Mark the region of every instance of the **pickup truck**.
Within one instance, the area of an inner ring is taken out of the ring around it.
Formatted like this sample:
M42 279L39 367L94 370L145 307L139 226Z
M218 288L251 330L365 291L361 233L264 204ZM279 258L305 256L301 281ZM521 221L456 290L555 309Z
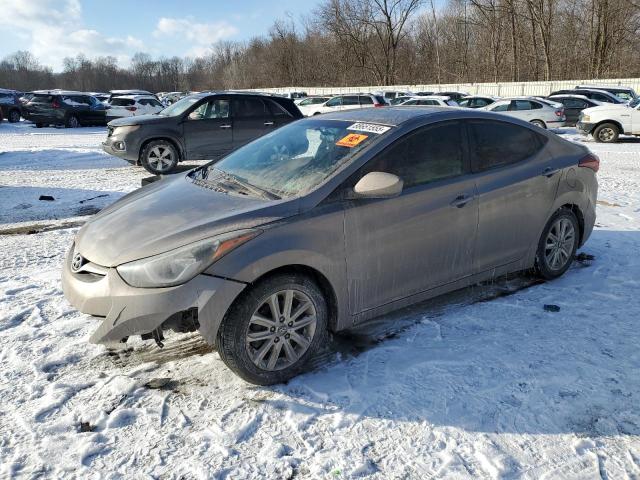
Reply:
M576 125L577 129L582 133L586 135L591 134L596 142L607 143L611 143L616 142L621 134L640 136L640 98L636 98L627 104L610 104L589 108L582 110Z

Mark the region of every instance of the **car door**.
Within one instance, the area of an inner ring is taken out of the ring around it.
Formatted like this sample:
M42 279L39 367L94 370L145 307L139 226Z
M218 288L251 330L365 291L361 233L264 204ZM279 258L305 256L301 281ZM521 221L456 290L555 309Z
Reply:
M524 100L511 100L509 107L509 113L513 116L520 119L525 121L529 121L533 119L533 114L531 102Z
M236 149L265 134L274 124L271 115L262 99L255 97L232 97L231 106L231 112L233 120L233 148Z
M640 103L637 106L629 108L630 112L631 124L631 132L635 135L640 135Z
M355 314L407 297L456 280L471 274L478 212L474 181L468 171L462 124L457 121L449 121L419 128L398 140L370 161L347 181L347 188L352 188L361 177L374 170L396 174L405 182L401 196L385 199L361 199L345 201L345 233L350 309Z
M471 164L475 177L479 199L479 217L475 258L475 272L481 272L520 260L524 257L538 237L547 219L554 201L561 174L544 148L548 138L530 128L496 120L475 119L467 121L469 135Z
M186 147L186 159L215 159L232 150L233 146L233 123L230 113L230 99L225 97L217 97L198 104L184 116L183 124L183 134Z

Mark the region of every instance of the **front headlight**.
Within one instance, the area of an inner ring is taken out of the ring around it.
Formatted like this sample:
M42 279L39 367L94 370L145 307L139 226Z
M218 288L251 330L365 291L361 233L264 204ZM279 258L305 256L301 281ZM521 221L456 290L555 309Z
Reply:
M139 129L141 127L138 125L131 125L129 126L121 126L115 127L114 132L113 130L113 135L125 135L133 132Z
M146 288L175 286L185 283L201 273L213 263L229 252L261 233L261 230L241 230L199 241L165 253L120 265L115 269L126 283L134 287Z
M583 114L582 113L581 118L582 122L586 123L590 122L590 118L589 115Z

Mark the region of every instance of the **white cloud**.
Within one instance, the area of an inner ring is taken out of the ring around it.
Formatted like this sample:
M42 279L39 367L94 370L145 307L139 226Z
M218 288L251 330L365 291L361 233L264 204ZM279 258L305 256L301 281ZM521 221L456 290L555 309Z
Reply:
M127 63L132 52L144 49L143 41L129 35L123 38L107 36L95 30L83 28L82 9L79 0L65 0L61 1L47 0L0 0L0 26L9 27L25 40L24 49L28 49L43 63L56 69L60 69L64 57L77 55L81 53L89 57L112 55L122 62Z
M193 17L181 18L170 18L164 17L159 19L155 30L152 35L157 38L178 37L192 43L192 47L187 53L192 56L198 56L206 54L214 43L237 34L238 29L226 21L210 23L198 23Z

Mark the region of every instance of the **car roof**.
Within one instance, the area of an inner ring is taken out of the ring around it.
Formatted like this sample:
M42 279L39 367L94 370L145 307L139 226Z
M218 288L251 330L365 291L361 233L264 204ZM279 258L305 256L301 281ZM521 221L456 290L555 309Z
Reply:
M156 97L152 95L144 94L146 95L141 94L139 95L120 95L116 98L133 99L133 100L140 99L151 99L156 100Z
M630 87L610 85L578 85L574 88L577 89L608 89L625 91L629 91L630 93L634 89Z
M463 99L482 98L486 98L496 100L500 100L503 98L498 96L486 95L478 94L476 95L468 95L462 98Z
M558 94L554 95L550 95L548 98L553 99L551 98L560 97L564 97L573 98L590 101L595 101L583 95L575 94Z
M398 126L403 123L419 117L430 116L446 113L455 110L450 107L432 106L416 106L413 108L409 108L398 106L390 106L382 108L366 108L350 110L346 110L323 114L321 118L329 120L337 120L354 122L368 122L393 126ZM462 112L466 109L458 109Z
M442 101L450 100L450 96L440 95L421 95L423 96L418 95L414 95L410 97L410 99L421 100L429 99L438 100L444 100Z

